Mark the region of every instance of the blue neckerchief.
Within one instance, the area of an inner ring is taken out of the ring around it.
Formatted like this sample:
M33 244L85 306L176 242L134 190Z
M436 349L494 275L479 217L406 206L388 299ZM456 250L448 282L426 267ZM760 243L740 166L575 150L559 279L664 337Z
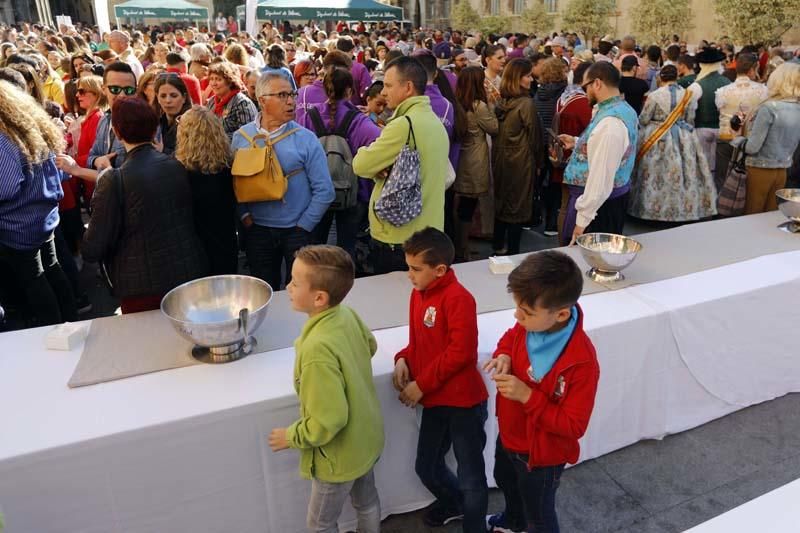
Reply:
M553 366L563 351L571 336L577 324L578 312L575 305L571 310L571 316L567 326L556 332L551 333L541 332L528 332L526 338L528 357L531 365L528 370L528 376L536 382L540 382Z

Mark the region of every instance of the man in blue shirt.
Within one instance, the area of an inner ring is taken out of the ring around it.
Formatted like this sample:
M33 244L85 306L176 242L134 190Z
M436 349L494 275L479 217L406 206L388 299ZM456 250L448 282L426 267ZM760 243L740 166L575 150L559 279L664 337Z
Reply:
M246 252L251 274L266 281L277 291L281 286L281 270L285 262L286 284L290 281L294 254L300 248L311 243L311 234L336 196L328 168L326 155L315 134L294 122L296 93L286 78L278 73L264 73L256 83L256 94L261 110L255 121L244 126L233 135L232 146L234 151L251 146L249 140L261 135L269 137L274 142L274 149L288 183L288 188L282 200L244 203L239 203L238 212L245 230ZM265 144L264 137L255 140L261 146Z

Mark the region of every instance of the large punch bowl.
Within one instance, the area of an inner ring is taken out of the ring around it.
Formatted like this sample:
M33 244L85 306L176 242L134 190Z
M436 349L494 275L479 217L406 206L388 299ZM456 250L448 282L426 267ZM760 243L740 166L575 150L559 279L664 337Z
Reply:
M576 241L585 260L592 268L587 274L596 281L617 281L625 278L619 273L633 262L642 246L638 241L626 236L607 233L590 233L579 236Z
M240 346L246 341L246 335L258 329L266 316L273 292L269 284L255 277L236 275L222 275L203 278L188 282L173 289L161 301L161 310L179 334L196 345L210 348L232 346ZM240 318L241 312L246 309L245 326Z
M776 191L776 199L778 207L783 214L794 223L800 224L800 189L796 188L787 188Z

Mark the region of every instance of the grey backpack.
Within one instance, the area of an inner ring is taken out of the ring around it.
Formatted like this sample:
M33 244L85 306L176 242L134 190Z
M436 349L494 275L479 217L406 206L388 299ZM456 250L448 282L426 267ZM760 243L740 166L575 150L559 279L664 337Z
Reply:
M329 132L324 123L317 107L310 107L307 112L313 124L315 131L326 154L328 166L335 192L335 198L329 209L342 210L356 206L358 201L358 178L354 172L352 166L353 156L347 138L348 131L354 119L360 112L355 109L349 110L339 128Z
M411 120L406 116L409 126L409 132L406 142L396 159L378 199L375 203L374 210L377 217L397 227L402 226L419 216L422 211L422 199L420 173L420 160ZM413 139L414 149L409 146L409 139Z

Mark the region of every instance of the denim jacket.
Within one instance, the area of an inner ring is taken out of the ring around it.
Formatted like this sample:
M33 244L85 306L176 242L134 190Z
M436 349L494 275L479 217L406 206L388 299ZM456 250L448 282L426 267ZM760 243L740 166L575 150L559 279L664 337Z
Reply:
M800 102L781 99L780 101L768 101L759 108L747 138L745 149L747 156L746 165L761 168L788 168L792 166L793 154L800 141ZM739 146L745 140L742 136L730 143Z
M107 155L112 152L116 152L117 156L111 161L114 168L119 168L124 161L126 153L125 149L121 141L117 139L112 130L111 125L111 111L105 113L98 123L97 132L94 143L87 159L87 168L94 169L94 162L98 157Z

